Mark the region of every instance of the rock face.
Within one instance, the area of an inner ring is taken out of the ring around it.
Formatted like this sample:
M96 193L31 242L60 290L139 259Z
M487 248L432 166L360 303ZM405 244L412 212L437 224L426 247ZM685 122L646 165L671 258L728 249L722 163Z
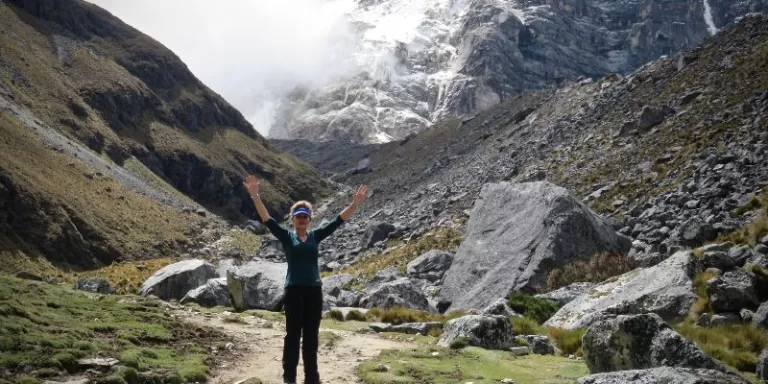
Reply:
M509 307L505 299L498 299L492 303L482 310L481 313L483 315L497 315L507 317L507 318L512 317L521 316Z
M347 274L338 274L336 275L332 275L322 278L322 285L324 294L332 296L339 296L343 288L348 284L355 281L355 277L351 275Z
M452 302L451 309L483 308L497 298L507 296L511 291L544 289L547 275L551 269L579 260L585 260L600 252L626 254L631 244L629 240L619 235L599 217L570 196L566 190L546 182L514 183L503 182L484 186L471 212L464 238L445 277L440 299Z
M710 307L717 312L736 312L743 308L756 308L759 304L755 288L756 283L754 273L738 270L736 271L730 271L709 281L706 289L709 300Z
M433 282L440 280L448 269L449 269L453 260L453 255L444 251L432 250L421 255L412 261L407 266L407 273L409 277L424 279Z
M528 345L532 353L542 355L551 355L555 353L555 351L547 336L537 335L526 335L522 336L518 336L518 338L524 340Z
M422 7L407 6L406 0L393 0L384 2L366 2L349 14L350 19L360 32L354 63L361 68L360 72L322 89L296 89L287 96L273 133L274 137L325 140L345 138L358 142L379 142L405 138L410 133L424 130L433 120L449 116L468 115L497 104L525 90L541 88L563 80L584 77L599 78L610 73L626 74L647 62L697 44L712 33L747 12L768 10L768 4L761 0L738 2L723 0L709 0L713 23L708 25L705 3L680 0L661 2L618 2L607 0L563 2L540 0L509 2L482 0L469 1L459 8L449 1L436 1ZM381 18L405 18L416 21L395 34L384 33L377 25ZM696 57L689 57L683 64L694 62Z
M466 337L469 341L469 345L490 349L506 350L514 346L514 337L512 333L512 328L509 321L504 316L494 316L468 315L448 321L445 326L437 345L447 347L458 337Z
M747 384L751 382L741 377L712 370L704 369L679 368L667 367L659 367L655 368L642 370L628 370L624 371L594 374L584 377L578 379L578 384L657 384L661 383L668 384Z
M190 291L180 300L180 304L184 304L188 302L194 302L204 307L227 306L231 306L231 301L227 285L227 278L214 278L216 279L211 279L204 285Z
M693 283L690 277L691 253L682 250L661 263L649 268L635 270L595 286L586 294L578 297L561 308L544 324L548 326L572 329L588 326L605 314L635 314L651 312L667 317L683 316L689 312L691 306L697 298L693 290Z
M583 282L581 283L574 283L565 287L543 294L536 295L537 297L551 300L556 302L561 305L564 305L589 292L597 284L588 282Z
M203 260L187 260L169 265L157 271L148 279L144 283L141 288L140 292L142 296L150 295L154 295L163 300L169 300L173 299L180 300L191 290L203 285L210 279L218 276L215 267Z
M253 309L279 310L282 306L282 300L284 296L284 285L287 272L287 264L262 261L254 261L229 270L227 274L227 285L233 306L238 310Z
M367 308L375 307L385 309L395 307L402 307L425 311L430 311L429 303L423 292L406 278L401 279L385 283L369 293L369 295L361 299L360 305Z
M688 341L675 331L656 314L643 314L629 316L621 315L613 319L596 322L588 328L582 339L582 345L585 360L591 373L595 373L637 369L647 369L661 366L709 369L727 373L731 373L722 363L707 355L694 344Z
M762 351L757 364L756 373L759 379L768 384L768 349Z
M390 234L395 231L395 227L391 224L382 222L374 222L367 228L361 240L360 246L365 249L369 248L378 242L386 240Z
M760 305L758 309L754 314L752 318L752 322L755 326L763 329L768 330L768 300Z

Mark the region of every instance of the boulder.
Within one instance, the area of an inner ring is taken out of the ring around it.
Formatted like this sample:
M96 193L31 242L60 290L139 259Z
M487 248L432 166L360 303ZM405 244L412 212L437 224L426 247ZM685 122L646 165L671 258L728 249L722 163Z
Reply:
M637 369L647 369L662 366L709 369L727 373L731 372L724 364L706 354L695 345L676 332L656 314L620 315L615 318L596 322L588 328L582 339L582 345L585 360L591 373L607 372Z
M507 350L515 345L512 330L512 326L506 317L500 316L469 315L450 320L446 324L442 334L436 345L448 348L452 342L459 337L466 337L469 341L469 345L475 346L487 349Z
M753 308L758 307L759 303L756 291L756 280L753 273L741 270L725 272L722 276L716 277L707 282L706 290L708 295L710 308L716 312L737 312L743 308Z
M106 294L111 294L114 292L109 282L106 278L96 277L94 278L86 278L78 279L74 287L76 289L95 293Z
M636 126L639 131L646 131L663 122L666 117L674 113L674 109L666 105L664 106L644 106L642 110L638 115L637 119Z
M191 290L205 284L209 279L219 277L214 266L203 260L197 259L183 261L169 265L157 271L148 279L144 283L141 288L140 292L142 296L153 295L163 300L180 300Z
M346 307L357 307L364 296L363 292L355 291L348 291L342 290L336 298L336 305Z
M376 221L370 224L366 229L361 240L360 246L364 249L368 249L378 242L388 239L389 235L396 230L395 226L389 223Z
M500 298L495 301L482 310L480 314L485 315L498 315L508 317L517 317L522 316L517 313L508 306L506 299Z
M381 270L377 271L371 279L367 282L365 289L366 292L370 292L379 288L382 284L400 279L404 277L398 269L394 267L388 267Z
M524 335L522 336L517 336L517 339L521 339L525 341L530 349L531 353L542 355L553 355L555 352L554 348L550 342L549 338L547 336L539 335Z
M677 368L671 367L660 367L651 369L635 370L629 370L614 372L594 374L577 379L577 384L749 384L749 381L739 376L706 369Z
M416 323L405 323L391 326L391 332L403 333L408 334L419 334L424 336L428 335L431 330L442 330L443 326L441 322L420 322Z
M269 262L261 261L252 261L243 265L229 270L227 274L227 284L233 306L238 310L254 309L281 310L284 293L284 285L287 272L287 264Z
M432 250L423 254L407 264L407 273L409 277L423 279L433 282L440 280L451 265L453 258L453 254L438 250Z
M680 317L688 314L692 305L697 299L689 273L692 255L689 251L680 251L662 262L652 267L634 270L595 286L586 294L578 297L561 308L545 324L546 326L573 329L585 327L607 314L611 315L624 314L636 314L652 312L666 318Z
M626 254L631 246L630 240L616 233L608 223L568 194L565 189L544 181L523 183L504 182L484 185L471 212L464 238L444 279L441 291L441 301L452 303L449 309L481 309L500 297L507 297L510 292L544 290L549 271L579 260L587 260L599 252Z
M227 306L231 306L231 302L228 289L227 288L227 278L214 278L216 279L211 279L205 284L188 292L180 301L181 304L192 302L196 303L204 307Z
M762 303L754 314L752 318L752 324L757 327L768 330L768 301Z
M758 360L756 371L757 377L765 383L768 383L768 349L762 350L762 352Z
M430 307L427 299L423 291L406 278L402 278L397 280L385 283L376 289L371 291L366 297L362 298L360 303L362 307L370 308L375 307L385 309L396 307L402 307L424 311L430 311Z
M578 282L544 294L538 294L536 297L552 300L562 306L574 300L580 296L587 294L596 284L589 282Z
M330 275L322 278L322 287L324 294L336 297L338 297L344 287L356 280L354 276L347 274L337 274L335 275Z

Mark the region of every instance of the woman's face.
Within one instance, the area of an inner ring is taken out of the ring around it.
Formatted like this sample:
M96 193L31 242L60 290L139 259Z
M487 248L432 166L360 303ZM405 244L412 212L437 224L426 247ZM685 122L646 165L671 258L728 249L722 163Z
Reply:
M311 220L309 216L303 213L299 213L301 214L295 215L292 219L294 228L299 229L308 229Z

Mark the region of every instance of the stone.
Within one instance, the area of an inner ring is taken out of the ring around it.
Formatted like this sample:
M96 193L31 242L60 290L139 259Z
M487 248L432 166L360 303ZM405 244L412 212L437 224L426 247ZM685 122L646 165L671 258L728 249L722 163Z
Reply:
M701 257L696 259L695 268L697 270L705 270L709 268L715 268L724 271L732 270L736 265L734 259L730 257L728 253L721 251L706 251Z
M409 277L424 279L433 282L440 280L448 269L449 269L453 260L453 255L444 251L436 250L431 250L421 255L407 264L407 273Z
M442 334L437 343L438 346L447 347L458 337L464 337L468 339L470 345L487 349L507 350L515 345L512 327L507 317L499 316L467 315L447 321Z
M518 339L522 339L527 343L529 348L532 353L542 355L553 355L555 352L555 350L547 336L539 335L523 335L521 336L517 336Z
M114 358L84 358L77 361L77 362L80 367L89 368L108 369L120 363L120 361Z
M376 332L380 333L383 332L391 332L392 330L392 324L388 323L372 323L368 325L370 326L369 327Z
M673 367L657 367L655 368L636 370L627 370L615 372L602 373L594 374L577 379L577 384L749 384L749 381L737 375L706 369L679 368Z
M707 282L706 292L709 298L709 306L716 312L736 312L743 308L756 308L759 304L756 292L756 280L754 274L745 271L737 270L727 272L720 276L714 278Z
M706 241L713 240L716 234L712 226L702 221L701 219L694 217L683 223L680 229L681 240L685 246L695 247L705 242Z
M500 297L505 297L514 291L543 290L546 286L547 276L551 270L579 260L586 260L601 252L627 254L631 245L630 240L619 234L605 221L571 196L565 189L544 181L523 183L502 182L484 185L470 215L464 238L444 279L440 295L441 301L452 302L449 310L464 309L481 309Z
M213 265L212 265L203 260L197 259L183 261L169 265L157 271L143 283L140 292L142 296L153 295L163 300L180 300L191 290L205 284L209 279L219 277Z
M364 249L368 249L378 242L388 239L389 235L397 229L391 224L377 221L370 224L366 229L361 240L360 246Z
M385 283L380 286L361 299L360 305L367 308L375 307L385 309L396 307L401 307L424 311L430 311L430 305L423 291L406 278L402 278L397 280Z
M578 282L580 283L575 283L544 294L537 294L536 297L552 300L562 306L574 300L580 296L587 294L596 284L589 282Z
M768 383L768 348L762 351L759 357L756 369L756 373L759 379L763 381L764 383Z
M712 316L709 322L709 326L717 326L737 324L741 322L741 315L738 313L720 313L712 315Z
M755 313L748 309L744 308L739 311L739 315L742 321L747 323L751 323L754 317Z
M416 323L405 323L391 326L391 332L403 333L408 334L419 334L425 336L429 335L430 331L435 330L440 331L443 327L442 323L438 322L420 322Z
M674 113L674 109L668 106L644 106L641 112L638 114L636 126L639 131L647 131L663 122L666 117Z
M330 275L322 278L322 289L324 294L336 297L338 297L343 289L350 284L356 281L356 279L354 276L347 274L336 274L334 275Z
M262 223L254 220L250 220L245 224L245 229L257 235L266 235L269 231L266 226Z
M728 256L733 260L735 267L743 267L746 263L753 255L751 247L747 245L733 246L728 252Z
M757 327L768 330L768 301L762 303L754 314L752 320L752 324Z
M500 298L495 301L482 310L480 314L485 315L496 315L508 317L517 317L522 316L517 313L508 306L506 299Z
M204 307L227 306L232 306L227 285L227 277L207 280L209 281L205 284L195 289L191 290L180 300L180 304L185 304L189 302L194 302Z
M543 325L568 329L575 329L588 326L605 315L634 314L653 312L667 318L682 317L688 314L693 303L698 299L693 289L693 282L689 274L692 256L690 251L680 251L653 267L637 269L594 286L587 294L578 297L561 308Z
M86 278L78 279L74 287L76 289L95 293L106 294L110 294L114 293L109 281L105 278L99 277L92 278Z
M725 365L706 354L695 345L676 332L656 314L649 313L637 315L620 315L615 318L596 322L589 327L583 336L582 343L584 358L591 373L595 373L639 369L648 369L661 366L708 369L728 373L732 373Z
M234 308L238 310L261 309L276 311L281 309L284 295L284 286L287 273L287 263L277 263L259 260L250 262L230 270L227 274L227 285Z
M350 291L342 290L336 298L336 303L338 306L351 307L358 307L362 298L364 297L364 293L357 291Z
M531 350L527 347L523 346L521 347L512 347L509 349L511 353L515 356L522 356L529 355Z

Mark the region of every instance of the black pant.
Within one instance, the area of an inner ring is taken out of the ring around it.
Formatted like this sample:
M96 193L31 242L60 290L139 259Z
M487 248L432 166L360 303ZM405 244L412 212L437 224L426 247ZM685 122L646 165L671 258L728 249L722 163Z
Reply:
M284 340L283 359L283 378L285 382L295 382L299 357L300 339L303 331L302 357L304 365L305 383L312 384L319 384L319 375L317 361L318 337L322 311L323 296L321 287L303 286L290 286L285 289L284 305L286 320L286 335Z

